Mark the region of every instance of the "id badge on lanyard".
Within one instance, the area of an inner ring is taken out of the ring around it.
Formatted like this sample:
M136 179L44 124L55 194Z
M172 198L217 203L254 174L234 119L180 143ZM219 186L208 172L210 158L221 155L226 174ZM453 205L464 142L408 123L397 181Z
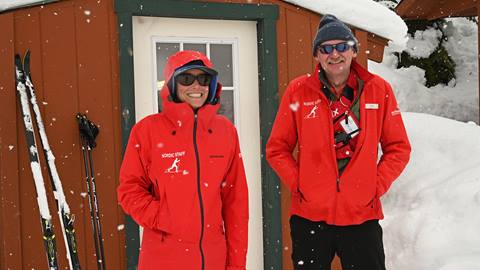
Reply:
M346 111L348 112L348 114L344 119L340 120L340 124L343 129L347 134L351 134L351 136L352 138L358 135L359 133L360 132L355 132L359 130L359 126L355 117L352 117L350 111Z

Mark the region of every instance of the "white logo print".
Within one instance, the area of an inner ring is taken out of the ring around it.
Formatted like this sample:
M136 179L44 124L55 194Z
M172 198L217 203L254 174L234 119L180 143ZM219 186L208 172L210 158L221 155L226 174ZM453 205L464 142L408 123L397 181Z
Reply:
M311 110L309 114L308 115L307 114L305 118L315 118L316 116L316 110L318 109L317 105L314 105L314 106Z
M321 100L319 99L311 101L305 101L303 102L303 106L313 106L313 107L310 111L304 118L307 119L315 118L319 117L317 115L318 104L322 103L321 102Z
M185 151L180 151L182 152L163 153L162 156L162 158L174 158L174 159L170 166L164 171L165 173L174 174L180 173L184 175L188 175L188 171L186 170L182 170L180 167L181 161L180 157L182 157L185 155Z
M174 162L173 163L170 168L169 168L165 171L168 173L172 173L172 170L174 170L173 173L178 173L179 167L178 169L178 164L180 161L180 159L179 158L175 158Z
M339 115L338 108L334 108L336 109L332 111L332 117L337 117L335 116Z

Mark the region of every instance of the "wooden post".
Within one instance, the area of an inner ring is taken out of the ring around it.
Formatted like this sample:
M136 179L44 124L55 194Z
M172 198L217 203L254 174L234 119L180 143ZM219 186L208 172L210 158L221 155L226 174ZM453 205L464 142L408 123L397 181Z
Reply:
M368 36L367 38L368 33L365 31L359 29L355 29L354 33L359 43L359 50L357 54L356 61L365 68L367 68L368 64L368 57L367 53L368 49Z

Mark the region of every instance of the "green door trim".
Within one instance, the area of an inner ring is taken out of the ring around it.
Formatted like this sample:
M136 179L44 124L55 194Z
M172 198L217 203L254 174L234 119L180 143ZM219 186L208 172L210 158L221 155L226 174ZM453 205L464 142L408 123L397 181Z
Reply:
M259 72L259 93L261 154L265 158L265 148L276 113L278 105L278 87L276 29L276 22L278 18L278 6L274 5L254 4L220 3L162 0L115 0L115 10L118 16L119 45L121 114L122 118L122 145L124 150L126 146L131 129L135 122L134 71L133 63L132 16L147 16L202 19L245 20L257 21L258 56ZM277 177L268 165L266 160L262 157L261 164L263 231L264 269L282 269L282 249L281 212L279 186ZM136 269L138 261L139 240L138 225L127 215L125 221L126 238L127 269Z

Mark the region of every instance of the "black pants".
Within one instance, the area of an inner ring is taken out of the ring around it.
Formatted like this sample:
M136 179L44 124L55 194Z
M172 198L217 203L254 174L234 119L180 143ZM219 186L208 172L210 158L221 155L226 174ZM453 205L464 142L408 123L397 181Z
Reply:
M343 270L385 270L385 258L382 237L382 229L377 220L371 220L359 225L343 226L337 226L329 225L324 222L316 222L294 215L290 219L291 234L293 249L292 255L293 265L295 270L330 270L332 261L336 253L340 257Z

